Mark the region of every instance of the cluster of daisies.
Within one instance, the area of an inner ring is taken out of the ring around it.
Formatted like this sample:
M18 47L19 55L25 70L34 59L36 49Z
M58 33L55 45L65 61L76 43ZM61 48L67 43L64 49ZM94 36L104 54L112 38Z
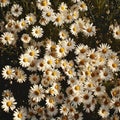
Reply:
M11 91L9 90L4 90L3 93L2 107L5 112L13 111L14 120L36 119L47 119L64 120L62 119L75 120L80 120L84 119L82 111L84 111L88 113L93 112L98 104L99 104L98 114L103 118L108 118L112 120L115 118L119 118L118 114L120 113L120 86L115 86L110 92L111 96L107 94L105 83L114 79L114 74L120 70L120 62L116 53L112 51L109 45L105 44L100 44L100 46L95 49L83 44L76 45L73 39L69 39L61 40L57 44L49 39L43 45L39 42L33 44L27 48L25 52L20 55L19 59L19 63L21 67L15 68L9 65L7 65L3 68L2 73L3 78L6 79L12 80L13 85L15 81L19 83L25 83L28 79L31 85L29 89L28 97L28 101L29 105L27 107L20 106L19 108L15 108L17 103ZM41 51L40 46L45 46L45 53L43 57L39 56ZM26 70L31 72L28 77L22 68L26 69ZM75 57L68 60L66 59L72 55L73 53ZM110 111L113 110L114 114L110 117ZM44 101L44 106L39 104Z
M29 119L34 120L84 120L85 116L84 113L91 113L97 110L98 115L103 119L114 120L119 120L120 110L120 87L116 84L110 89L109 94L107 88L106 83L114 81L114 77L120 70L120 61L116 52L112 51L111 47L107 44L101 44L96 48L91 48L87 45L81 44L76 45L75 39L78 35L80 33L87 37L91 37L96 35L97 29L89 19L85 17L81 17L81 14L86 12L88 8L85 2L81 0L70 0L73 4L69 6L64 2L60 3L57 10L54 10L51 0L36 0L35 3L31 2L30 4L35 4L36 8L39 13L31 12L27 14L21 18L22 15L25 8L21 5L15 2L11 4L10 0L0 0L0 7L4 8L9 6L10 10L6 12L5 17L5 23L3 20L0 24L1 25L0 32L0 42L4 45L10 46L8 45L16 46L19 42L22 43L19 47L23 48L23 52L19 53L19 57L15 59L17 59L18 63L17 67L7 64L2 69L2 77L6 80L10 80L11 87L13 83L21 84L30 83L28 95L28 106L19 106L13 93L10 89L3 90L2 94L1 107L6 113L13 113L13 120L25 120ZM120 29L119 25L114 26L112 24L109 29L113 31L113 37L116 39L120 39ZM58 36L58 42L54 42L52 38L51 34ZM47 34L46 31L47 26L49 26L50 34Z

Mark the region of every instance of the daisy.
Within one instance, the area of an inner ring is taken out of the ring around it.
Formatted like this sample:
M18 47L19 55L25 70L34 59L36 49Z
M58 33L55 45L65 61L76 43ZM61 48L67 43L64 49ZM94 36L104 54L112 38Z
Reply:
M113 114L110 119L111 120L119 120L120 118L117 114Z
M113 98L116 98L120 96L120 87L118 86L116 87L111 90L111 94Z
M29 77L29 80L31 84L38 84L40 80L39 75L38 76L35 72L35 74L31 74Z
M79 18L79 14L78 10L73 10L72 12L72 16L74 20L77 20Z
M15 108L17 103L15 101L14 97L4 97L1 103L2 103L2 107L1 105L2 109L6 112L9 112L11 109L13 111Z
M108 63L108 67L113 71L111 72L116 72L120 70L120 63L119 59L114 59L116 60L109 59L107 65Z
M21 31L20 25L20 21L17 20L14 25L13 30L14 33L17 33Z
M62 104L64 101L64 94L62 92L58 92L60 93L56 96L56 102L60 104Z
M72 96L70 96L71 104L72 105L76 108L78 107L79 104L80 106L81 102L81 96L79 94L75 94Z
M51 4L50 0L37 0L36 4L38 8L38 9L43 10L49 7Z
M15 24L15 21L13 20L9 20L5 26L5 27L8 31L12 31Z
M39 23L44 26L46 26L49 22L50 21L46 21L48 20L43 17L40 17Z
M46 55L44 56L45 66L46 68L50 68L53 67L54 69L55 65L55 61L54 57Z
M58 113L58 109L57 106L52 106L54 107L48 107L47 110L47 114L50 116L54 116Z
M26 120L27 116L27 109L24 107L22 106L16 109L15 110L13 114L13 120Z
M84 104L88 104L91 103L91 102L93 98L92 92L86 90L86 92L85 90L82 94L82 101Z
M0 5L1 7L5 7L10 4L10 1L8 0L0 0Z
M42 78L41 83L42 86L46 88L49 87L49 82L50 81L46 80L46 78Z
M95 36L96 33L96 29L94 25L93 27L93 24L86 23L83 30L84 35L89 37L90 36Z
M101 106L98 111L98 114L103 118L107 118L108 117L110 113L109 114L109 109L107 107Z
M94 91L94 95L99 96L103 96L101 95L105 94L106 90L105 86L97 84L96 83Z
M30 38L29 34L24 34L26 33L22 34L21 39L22 42L25 43L29 43L31 40L31 36Z
M42 59L38 59L37 64L36 62L38 70L40 71L44 71L46 69L46 65L44 59L40 58Z
M79 31L82 32L84 28L85 24L85 21L83 19L80 18L74 22L78 25L79 29Z
M25 20L26 18L26 22L30 25L34 25L37 20L35 15L32 13L28 13L30 14L26 15Z
M83 12L88 10L88 8L85 2L83 1L81 1L77 3L81 12L82 10Z
M33 109L35 108L29 107L28 110L27 115L27 119L33 119L34 120L33 117L38 113ZM36 120L36 119L35 118L35 120Z
M32 71L36 71L37 69L36 62L37 64L37 59L35 59L31 61L29 67L28 65L27 70Z
M32 28L32 32L31 32L33 36L33 37L37 38L41 38L43 35L43 29L39 26L35 26Z
M112 48L107 44L100 44L99 48L98 46L97 49L97 51L100 53L102 53L100 54L106 57L108 57L111 52L110 48Z
M70 36L69 35L67 31L63 29L63 31L62 29L59 33L59 37L62 39L66 39Z
M74 40L69 38L70 39L67 39L65 43L67 45L64 45L68 48L65 48L69 51L72 51L75 47L75 41Z
M9 20L14 20L14 18L10 11L7 11L6 16L5 14L5 19L8 23Z
M62 12L60 13L65 12L66 12L68 7L66 3L62 2L61 2L58 8L59 12Z
M115 111L115 113L120 113L120 99L118 98L113 98L111 101L111 106L110 104L111 108L113 108Z
M80 112L75 112L74 116L73 117L74 120L83 120L83 114Z
M23 30L27 28L28 26L27 20L23 19L21 19L19 25L20 23L20 29Z
M49 97L46 97L46 104L48 108L52 108L53 107L56 105L56 98L51 96L47 96Z
M37 101L35 102L40 102L42 98L43 99L45 97L44 93L44 89L43 88L39 83L39 85L35 85L35 83L30 89L29 93L29 97L32 98L33 98L33 100Z
M46 92L47 93L51 95L52 96L57 96L59 94L57 90L52 87L51 87L47 89Z
M72 23L73 19L73 15L72 11L68 11L64 13L65 18L65 22L68 23Z
M72 69L68 68L65 70L65 74L70 78L72 78L76 76L76 73L74 68L70 68Z
M95 105L91 103L87 104L88 103L84 104L83 109L84 107L84 110L88 113L93 112L95 109Z
M66 56L67 54L67 49L63 46L57 45L56 48L56 53L58 58L61 58Z
M9 45L14 43L15 39L14 34L13 34L10 32L4 32L1 36L1 42L5 45Z
M114 26L113 33L113 37L116 39L120 39L120 26L116 26L115 28Z
M27 54L21 54L19 58L19 62L22 67L28 67L30 64L32 60L30 56Z
M19 68L15 68L15 79L16 79L18 83L22 83L26 81L27 77L27 76L24 71L20 68L18 67Z
M70 28L70 32L74 35L77 36L79 31L79 28L77 24L76 23L72 23L74 24L71 24Z
M22 14L23 8L18 4L13 4L11 8L11 12L13 16L18 17Z
M13 79L15 74L14 73L15 71L11 66L7 65L3 68L2 73L2 75L4 79Z
M60 73L57 69L53 69L50 75L53 80L59 79L60 77Z
M75 50L75 54L77 55L84 56L86 55L89 49L89 47L87 45L81 44L77 46Z
M7 89L2 92L2 97L7 98L5 97L10 97L8 98L13 97L13 92L12 94L11 90Z
M42 13L42 17L48 21L54 21L55 15L55 14L52 8L49 8L45 9Z
M64 17L63 13L58 13L55 15L55 19L53 24L56 26L61 26L64 22Z
M37 59L39 55L39 50L33 46L29 46L26 51L26 55L27 54L33 59Z
M68 115L69 109L67 104L62 104L60 108L60 113L64 115Z
M43 116L45 113L45 107L41 107L40 105L36 105L35 104L34 109L38 116Z

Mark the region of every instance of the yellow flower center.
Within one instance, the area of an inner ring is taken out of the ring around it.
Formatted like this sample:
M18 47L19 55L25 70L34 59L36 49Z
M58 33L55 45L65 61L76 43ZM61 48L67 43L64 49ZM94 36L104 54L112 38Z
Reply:
M112 65L113 68L116 68L117 66L116 62L115 64L114 62Z
M1 3L6 3L7 0L1 0Z
M47 5L47 1L45 0L41 2L42 7L43 6L46 6Z
M22 113L19 113L18 115L18 119L19 117L20 119L23 117Z
M75 90L80 90L80 86L78 84L76 87L75 85Z
M116 30L116 35L120 35L120 30L118 30L117 32Z
M56 20L56 22L60 22L61 19L59 18L61 17L57 17Z
M29 54L30 56L34 56L35 54L34 50L33 52L32 50Z
M50 103L54 103L54 99L50 98L49 101Z
M6 72L7 75L11 75L12 74L12 70L10 69L9 68Z
M24 62L28 62L28 58L24 58L23 61Z
M36 90L35 89L34 94L38 96L40 94L40 90L38 90L40 89Z
M46 14L49 18L51 15L51 13L49 12Z
M9 108L12 104L12 103L13 102L9 101L6 103Z
M47 62L48 64L52 64L52 60L48 60Z
M92 32L92 28L89 28L88 27L87 32L91 33L89 32Z
M9 41L10 39L9 35L8 37L7 35L5 38L6 41Z
M59 52L63 53L65 51L64 48L60 48Z

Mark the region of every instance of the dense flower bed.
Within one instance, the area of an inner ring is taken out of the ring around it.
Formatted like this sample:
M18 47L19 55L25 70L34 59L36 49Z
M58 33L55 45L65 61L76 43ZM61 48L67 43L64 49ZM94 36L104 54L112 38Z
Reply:
M13 0L0 0L1 21L0 36L1 64L0 62L1 74L0 86L1 98L1 104L0 117L3 120L7 119L20 120L88 120L86 119L95 120L103 119L112 120L120 120L120 110L120 60L119 56L120 46L120 24L117 17L120 9L119 8L120 3L116 1L98 0L91 1L83 0L70 0L66 1L62 0L58 0L54 1L50 0L31 0L27 1L23 0L19 1Z

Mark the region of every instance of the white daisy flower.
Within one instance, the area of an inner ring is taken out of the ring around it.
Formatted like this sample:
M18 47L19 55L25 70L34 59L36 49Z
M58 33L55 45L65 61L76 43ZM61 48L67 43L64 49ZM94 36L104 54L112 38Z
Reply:
M27 20L23 19L21 19L19 23L20 25L20 29L23 30L27 28L28 26Z
M58 13L55 15L55 19L53 24L56 26L61 26L64 22L64 17L63 13Z
M18 83L22 83L26 81L27 77L27 76L24 71L20 68L18 67L19 68L15 68L15 79L16 79Z
M72 23L74 19L73 18L73 14L71 10L68 11L63 14L65 18L64 18L66 23Z
M34 23L38 20L36 20L36 16L32 13L30 13L27 15L26 15L25 19L26 17L26 22L30 25L36 24Z
M120 26L116 26L115 28L114 26L113 33L113 37L116 39L120 39Z
M4 32L1 36L1 42L5 45L7 45L14 44L15 40L14 34L13 34L10 32Z
M36 6L37 4L38 9L43 10L49 7L51 4L50 0L37 0L36 2Z
M58 113L58 109L57 106L52 106L54 107L48 107L47 110L47 114L50 116L54 116ZM52 120L52 119L51 118L51 120ZM53 118L53 120L54 120L54 119Z
M38 59L37 63L37 67L39 71L44 71L46 69L46 65L44 59L40 58L42 59Z
M98 111L98 114L103 118L107 118L108 117L110 113L109 114L109 109L107 107L101 106Z
M69 109L67 104L62 104L60 109L60 113L64 115L68 115Z
M35 26L32 28L32 32L31 32L34 37L37 38L41 38L43 35L43 29L39 26Z
M2 102L1 100L2 106L1 105L2 109L6 112L9 112L11 109L13 111L15 108L17 103L15 101L14 97L7 97L3 98Z
M114 72L120 71L120 63L119 59L114 59L116 60L110 59L109 59L107 64L110 69Z
M59 37L62 39L66 39L70 36L69 35L67 31L63 29L63 31L62 29L59 33Z
M31 74L29 77L29 80L31 84L38 84L40 80L39 74L38 76L35 72L35 74Z
M13 20L9 20L5 26L5 27L8 31L12 31L15 24L15 21Z
M70 32L74 35L77 36L79 31L79 28L77 24L76 23L72 23L74 24L71 24L70 28Z
M27 116L27 109L24 107L22 106L18 108L14 111L13 116L13 120L26 120Z
M7 89L5 91L4 89L2 93L2 97L6 98L4 97L10 97L8 98L13 97L13 92L12 94L11 90Z
M15 71L11 66L7 65L3 68L2 73L2 75L4 79L13 79L15 74L14 73Z
M111 101L110 105L112 109L113 108L115 111L115 113L120 113L120 98L113 98Z
M55 15L55 14L52 8L49 8L45 9L42 13L42 17L48 21L54 21Z
M59 12L62 12L60 13L65 12L66 12L66 11L68 7L66 3L62 2L61 2L58 8Z
M39 50L33 46L29 46L26 51L26 55L27 54L33 59L37 59L39 55Z
M87 45L81 44L77 46L75 50L75 54L78 55L83 56L81 55L86 56L87 52L89 49L89 47Z
M85 2L83 1L81 1L77 3L81 12L82 10L83 12L88 10L88 8Z
M37 64L37 59L35 59L31 61L29 67L28 65L27 70L31 71L34 72L32 71L37 71L37 66L36 62Z
M22 34L21 39L22 42L25 43L29 43L31 40L31 36L30 38L29 34L24 34L26 33Z
M42 17L41 17L39 21L40 24L44 26L45 26L50 22L46 20L48 19L46 19Z
M96 30L95 25L94 27L92 22L92 24L86 23L83 30L84 35L89 37L90 36L95 36L96 32Z
M18 17L22 14L23 8L18 4L13 4L11 8L11 12L13 16Z
M22 67L28 67L33 59L27 54L21 54L19 58L19 62Z
M0 5L1 7L5 7L10 4L10 0L0 0Z
M40 102L42 98L43 99L45 97L44 93L44 89L43 88L39 83L39 85L35 85L35 83L30 89L29 93L29 97L32 98L33 98L33 100L37 101L35 102Z
M41 107L41 106L37 104L37 105L34 106L34 109L38 116L42 117L45 113L45 109L47 109L45 107Z
M56 104L56 98L52 96L47 96L46 99L46 104L48 108L51 108L55 106Z

